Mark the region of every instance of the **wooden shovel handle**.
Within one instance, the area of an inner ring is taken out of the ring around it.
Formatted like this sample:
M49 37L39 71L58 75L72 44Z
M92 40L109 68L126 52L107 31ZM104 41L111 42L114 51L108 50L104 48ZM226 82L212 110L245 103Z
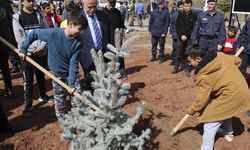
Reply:
M170 134L172 136L174 136L178 130L182 125L190 116L189 114L186 114L176 126L172 131Z
M37 63L30 58L31 57L26 56L26 58L25 59L34 66L45 74L53 80L63 87L64 87L68 92L71 88L63 82L57 78L52 74ZM16 48L11 44L7 41L1 37L0 36L0 41L3 43L18 54L19 55L20 53L18 49ZM73 95L77 97L77 98L82 100L86 98L85 97L76 92L74 92ZM95 105L91 104L91 108L92 108L96 111L102 111Z
M244 48L245 47L241 46L236 53L235 56L238 57L244 49Z

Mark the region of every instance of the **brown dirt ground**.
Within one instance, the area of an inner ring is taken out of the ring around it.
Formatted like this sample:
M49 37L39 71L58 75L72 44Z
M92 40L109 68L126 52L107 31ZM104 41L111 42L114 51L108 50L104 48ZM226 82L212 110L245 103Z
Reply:
M147 142L145 150L194 150L199 149L202 141L202 126L196 123L195 117L189 118L184 124L176 136L172 137L169 134L181 118L185 115L186 109L191 103L195 96L195 90L193 77L186 77L182 71L176 75L171 75L172 66L170 66L170 51L169 47L170 39L167 40L168 45L166 50L167 52L166 57L167 59L162 65L157 62L147 63L150 56L150 38L147 33L139 32L134 33L139 34L144 37L130 45L131 51L130 55L126 60L126 71L128 74L128 81L131 85L131 93L127 103L124 107L124 111L131 115L134 114L134 111L141 101L145 101L147 105L146 109L141 119L135 129L137 131L148 127L152 129L151 140ZM23 108L23 86L21 74L17 75L12 75L14 91L17 97L13 99L7 98L1 99L5 111L8 117L10 123L17 132L13 134L0 134L0 150L7 150L65 150L69 147L69 142L61 140L60 134L61 130L55 116L53 104L47 103L41 103L37 100L38 96L34 93L34 104L35 108L29 118L21 116ZM235 133L235 137L233 143L228 143L221 137L216 137L215 150L249 150L249 141L250 123L249 118L244 114L233 119L233 126ZM48 89L48 95L53 95L51 87L51 80L47 79ZM0 92L3 93L3 82L0 82ZM35 85L36 93L38 88Z

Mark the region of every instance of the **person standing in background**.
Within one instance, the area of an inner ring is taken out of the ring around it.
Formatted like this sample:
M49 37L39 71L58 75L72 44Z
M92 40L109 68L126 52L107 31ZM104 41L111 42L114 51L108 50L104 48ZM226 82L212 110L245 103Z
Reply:
M90 49L94 49L97 51L101 50L103 53L107 51L107 44L112 42L111 41L111 28L109 22L109 20L107 14L102 11L97 9L98 1L99 0L83 0L83 6L84 6L82 11L83 15L87 17L88 23L88 27L82 33L82 51L80 57L80 62L82 67L84 71L85 83L83 90L89 90L93 93L93 89L90 83L94 80L93 79L90 73L93 70L95 70L95 66L92 59L90 51L92 50Z
M45 17L46 21L48 27L51 28L60 27L60 25L62 21L60 17L55 13L52 13L51 9L50 11L50 7L49 3L45 3L47 2L41 4L41 5L44 17Z
M142 2L140 1L142 0L138 0L138 1L135 5L135 13L137 17L138 25L140 27L144 26L143 25L143 19L142 21L144 14L144 6Z
M198 43L201 47L201 48L206 49L211 52L216 52L217 50L221 50L225 42L226 36L226 30L225 25L224 18L223 14L216 10L216 8L217 0L207 0L208 8L208 10L204 12L199 14L196 24L193 30L191 38L192 42L192 44L194 44Z
M183 10L183 1L181 0L177 2L177 5L178 11L171 12L170 19L169 31L170 37L171 37L173 41L172 42L172 51L171 55L172 61L170 64L170 65L174 65L174 64L176 57L176 46L178 36L177 38L176 28L175 25L176 27L176 20L179 13L180 12L184 11Z
M151 39L152 49L151 48L152 56L150 62L156 61L157 60L156 55L157 57L157 48L158 42L160 46L159 57L159 63L163 63L165 59L165 42L168 30L170 19L170 14L168 10L168 9L165 8L165 1L163 0L158 0L158 5L159 5L158 9L153 10L150 17L148 31L149 31L151 35Z
M15 43L12 26L12 12L13 14L12 8L10 4L3 0L0 0L0 36L11 43ZM10 72L8 60L10 51L11 51L6 45L1 42L0 43L0 66L2 71L1 71L5 87L5 95L8 96L13 96L12 85Z
M134 26L135 14L135 1L133 0L131 1L130 1L128 6L129 20L129 26Z
M41 13L37 11L34 10L33 6L35 2L35 0L22 0L23 9L19 12L15 13L13 16L13 28L15 36L15 38L18 44L18 49L20 49L23 43L23 42L29 34L29 33L35 29L47 28L47 25L45 19ZM30 63L24 59L23 64L23 73L24 87L24 91L25 107L23 113L24 116L28 116L33 108L32 106L33 100L33 89L34 73L36 76L36 78L38 85L40 96L39 101L41 101L48 102L50 98L46 95L46 90L44 73L35 67ZM46 48L47 43L43 41L39 40L35 40L29 47L27 55L32 59L39 64L44 68L48 67L47 66L47 46Z
M184 69L186 76L190 77L191 68L190 67L187 63L187 56L186 49L191 43L190 39L192 31L194 27L197 17L197 15L193 13L191 9L192 7L192 0L185 0L184 3L183 8L183 12L179 12L176 21L176 25L175 27L177 35L176 52L176 58L174 68L172 72L172 74L176 74L179 70L179 66L180 67L182 63L182 65L184 68Z
M116 50L120 50L123 43L124 33L124 31L126 28L124 24L124 19L121 14L119 10L115 8L116 2L116 0L110 0L107 2L107 6L102 10L105 12L106 12L109 18L109 22L111 27L112 36L111 34L111 44L115 46L118 49ZM125 61L123 57L119 57L120 68L119 68L122 80L123 79L127 79L127 76L125 72Z

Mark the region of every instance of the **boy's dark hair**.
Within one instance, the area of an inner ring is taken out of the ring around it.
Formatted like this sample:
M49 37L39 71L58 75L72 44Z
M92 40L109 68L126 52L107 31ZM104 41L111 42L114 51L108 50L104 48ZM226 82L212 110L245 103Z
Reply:
M193 59L198 58L196 57L200 57L203 58L207 55L208 51L203 49L198 45L200 44L194 44L196 45L191 45L187 47L188 56L189 56Z
M191 4L192 6L192 0L185 0L184 3L187 4Z
M229 26L228 29L228 31L231 31L236 34L238 30L237 29L235 26Z
M72 22L73 24L78 26L78 25L82 27L84 29L88 27L88 22L86 17L82 15L84 14L81 13L81 11L74 11L70 13L69 12L68 23L69 25L69 22Z
M45 9L46 7L50 7L50 4L46 2L45 2L41 4L42 9Z
M72 0L70 1L69 2L66 6L66 8L69 12L73 12L76 11L81 10L81 8L80 4L76 3Z

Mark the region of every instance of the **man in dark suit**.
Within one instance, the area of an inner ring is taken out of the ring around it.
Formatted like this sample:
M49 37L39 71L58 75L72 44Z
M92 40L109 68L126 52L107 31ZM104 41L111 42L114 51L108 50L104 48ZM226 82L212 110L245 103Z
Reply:
M7 2L3 0L0 0L0 36L13 44L15 43L15 40L13 39L14 33L13 35L12 24L12 16L13 12L10 3ZM10 71L8 61L9 56L9 52L11 51L7 46L0 42L0 66L2 71L2 75L5 86L6 96L13 96L12 89L12 85Z
M80 61L84 71L86 86L84 90L89 90L93 91L92 86L91 88L91 83L93 79L90 74L90 71L94 70L95 68L90 52L91 49L95 49L97 51L102 50L103 52L107 51L107 44L110 43L111 33L110 31L111 27L110 27L107 14L99 10L97 10L98 0L83 0L84 7L83 11L82 11L84 15L88 20L88 24L89 24L88 28L83 31L82 36L82 41L83 39L82 46L83 46L82 51L80 58Z

